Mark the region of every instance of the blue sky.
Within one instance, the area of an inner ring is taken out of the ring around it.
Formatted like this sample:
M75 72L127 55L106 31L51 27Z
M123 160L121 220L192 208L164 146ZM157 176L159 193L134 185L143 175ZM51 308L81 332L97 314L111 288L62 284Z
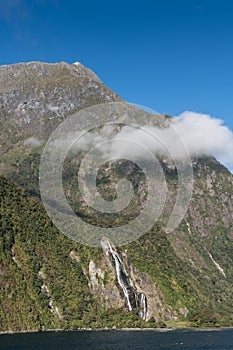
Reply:
M186 110L208 113L223 120L233 131L233 0L168 0L140 1L120 0L116 1L60 0L0 0L0 37L1 47L0 64L14 63L22 61L40 60L50 62L66 61L70 63L79 61L94 70L107 85L128 101L152 108L158 112L177 115Z

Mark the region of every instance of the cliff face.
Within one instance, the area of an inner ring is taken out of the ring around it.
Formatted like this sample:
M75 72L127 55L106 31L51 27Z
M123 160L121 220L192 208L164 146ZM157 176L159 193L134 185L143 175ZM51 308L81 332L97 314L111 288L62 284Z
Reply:
M120 97L103 85L95 74L80 64L70 65L66 63L50 64L34 62L0 67L0 143L1 147L0 173L6 177L0 180L1 213L0 220L1 229L0 240L0 330L8 330L92 327L115 327L146 326L155 327L162 323L177 324L233 325L232 313L233 255L233 176L213 158L193 159L194 179L194 192L185 218L172 234L165 234L166 223L175 201L178 186L176 169L164 159L161 160L169 190L163 214L151 230L135 242L117 248L110 242L107 248L88 248L70 240L57 231L46 214L39 197L38 174L40 159L45 143L51 133L66 117L83 108L99 103L121 101ZM121 224L139 213L146 193L143 175L131 162L123 161L102 168L98 175L99 190L105 199L112 200L117 195L111 184L126 176L143 195L137 194L134 207L120 218L115 219L114 224ZM64 163L64 186L66 195L75 211L94 224L105 225L105 219L98 216L86 206L80 208L80 195L76 190L78 165L81 159L79 154ZM164 127L170 122L168 116L155 116L155 124Z
M67 116L76 112L81 109L95 104L121 101L120 97L103 85L103 84L95 74L81 64L68 64L64 62L55 64L48 64L40 62L31 62L12 65L0 66L0 125L1 129L0 138L1 151L0 170L3 174L18 161L22 157L22 153L27 153L27 149L32 148L38 148L43 145L53 131Z
M48 64L40 62L31 62L12 65L0 66L0 101L1 111L5 111L11 115L9 122L19 128L21 139L27 133L35 136L35 131L39 139L43 139L50 135L51 131L63 120L64 116L73 113L82 108L98 103L102 103L112 101L122 101L119 97L104 85L92 71L86 68L81 64L68 64L64 62L55 64Z

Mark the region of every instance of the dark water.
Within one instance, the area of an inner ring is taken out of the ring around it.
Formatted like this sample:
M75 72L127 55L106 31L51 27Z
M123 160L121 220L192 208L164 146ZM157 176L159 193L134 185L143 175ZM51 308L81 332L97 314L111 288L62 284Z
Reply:
M172 349L195 350L233 350L233 330L205 331L190 331L180 330L178 331L159 332L155 331L91 331L69 332L57 332L26 334L4 335L0 335L0 349L3 350L154 350L168 350Z

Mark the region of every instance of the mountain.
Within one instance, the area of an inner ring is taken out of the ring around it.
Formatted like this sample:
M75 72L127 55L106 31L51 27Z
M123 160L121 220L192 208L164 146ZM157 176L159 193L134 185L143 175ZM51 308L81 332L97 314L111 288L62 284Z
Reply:
M30 148L36 149L43 145L50 135L53 130L63 121L65 116L75 113L79 110L99 103L114 102L122 101L119 96L106 87L92 71L86 68L80 63L76 63L71 65L64 62L55 64L49 64L38 62L33 62L29 63L21 63L13 65L0 66L0 107L1 113L0 124L1 132L0 136L1 154L0 172L3 174L10 172L15 168L17 173L21 163L20 164L19 159L23 162L25 157L22 158L22 154L28 155Z
M65 119L75 112L90 106L107 102L122 102L121 98L105 86L94 73L79 63L70 65L66 63L49 64L38 62L32 62L0 67L0 123L1 127L0 142L1 147L0 166L1 229L0 236L0 330L14 330L74 329L82 327L138 327L219 325L233 326L232 308L233 266L233 176L213 157L193 158L194 186L192 198L187 213L178 228L171 234L166 233L165 229L168 218L174 205L178 189L177 168L161 156L160 160L168 186L168 194L164 210L160 218L148 232L137 240L120 247L115 247L113 242L106 239L100 248L92 248L73 241L59 232L47 215L41 202L38 178L41 155L45 144L52 131ZM70 155L64 164L63 176L65 193L73 210L87 222L104 227L108 225L119 225L128 222L140 212L144 199L137 192L144 189L145 178L139 169L131 162L123 160L117 163L111 162L102 168L97 177L100 192L106 200L113 200L117 195L109 184L127 176L136 190L134 206L122 216L112 217L111 223L83 204L80 194L77 190L77 173L82 154ZM154 115L154 124L162 128L169 125L171 117L163 115Z

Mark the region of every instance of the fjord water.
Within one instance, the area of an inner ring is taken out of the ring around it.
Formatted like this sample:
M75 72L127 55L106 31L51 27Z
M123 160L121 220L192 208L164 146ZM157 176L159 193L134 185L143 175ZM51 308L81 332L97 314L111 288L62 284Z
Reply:
M168 350L172 349L193 350L233 350L233 329L229 330L205 331L188 331L184 330L168 331L161 332L157 331L88 331L66 332L56 332L40 333L4 335L0 335L0 349L3 350Z

